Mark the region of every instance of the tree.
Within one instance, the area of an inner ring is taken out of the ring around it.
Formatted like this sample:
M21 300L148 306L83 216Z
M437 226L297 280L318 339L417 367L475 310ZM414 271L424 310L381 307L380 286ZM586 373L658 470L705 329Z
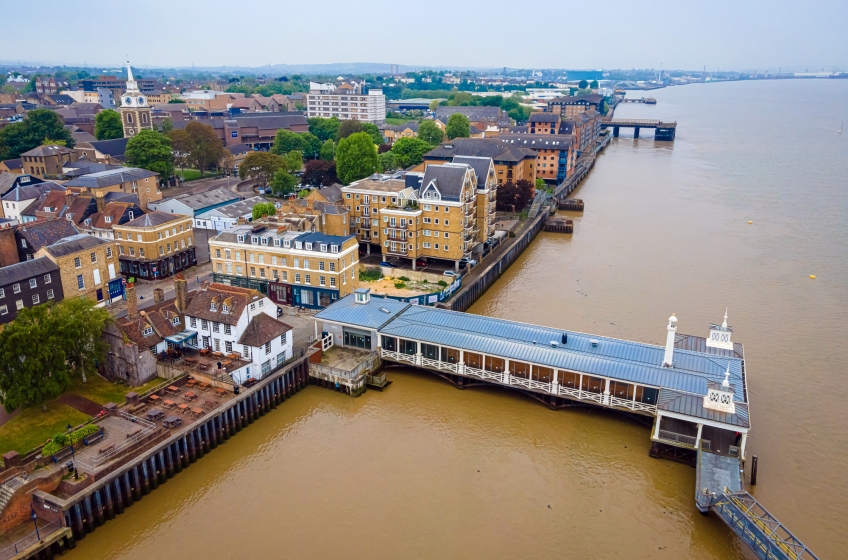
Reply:
M183 177L185 176L184 169L191 161L191 154L194 149L194 139L184 130L176 129L166 134L171 141L171 145L175 164L181 168Z
M0 159L6 159L17 158L23 153L40 146L47 139L64 141L66 146L73 147L74 143L69 131L65 128L57 113L47 109L36 109L28 113L22 122L14 123L0 129Z
M277 170L285 166L285 162L282 156L268 152L252 152L245 157L239 168L239 174L240 178L245 179L250 178L255 180L260 188L265 188L274 176Z
M315 160L306 162L301 180L304 185L323 186L329 186L338 183L338 178L336 175L336 164L334 161Z
M398 166L396 160L395 155L390 151L378 154L378 158L379 168L381 172L385 173L390 172L396 170Z
M341 122L336 134L335 139L337 142L344 138L346 138L354 133L363 132L363 126L361 122L357 120L346 120Z
M465 138L470 137L470 123L468 119L465 115L458 113L454 113L449 118L446 127L446 133L449 140L460 137Z
M339 179L345 184L364 178L376 172L378 167L376 148L370 136L364 132L357 132L339 141L336 157L336 169Z
M323 142L329 139L335 139L339 127L341 122L336 116L328 119L318 117L308 118L309 126L309 132L313 134Z
M428 143L432 146L436 146L440 144L444 137L444 132L431 120L426 120L419 123L418 138Z
M283 167L276 170L275 174L270 182L270 186L274 193L278 195L286 195L295 191L298 183L298 180Z
M371 137L375 145L379 146L385 143L385 139L377 126L371 123L362 123L362 131L368 133Z
M533 183L523 179L515 183L509 182L498 186L496 202L497 209L501 211L519 211L525 207L529 203L533 196Z
M312 133L307 132L305 133L300 133L303 141L303 146L301 150L303 152L303 156L309 159L314 159L318 158L322 147L322 141Z
M398 167L403 168L407 168L422 163L424 154L430 151L432 147L429 143L419 138L400 138L393 144L391 152L394 156L395 161Z
M435 111L436 109L439 105L440 104L438 99L434 99L430 102L429 109L431 111Z
M7 413L19 408L43 406L45 402L58 396L70 387L71 378L57 318L51 311L53 304L45 304L19 310L15 321L8 323L0 334L0 400L4 405Z
M597 80L592 80L589 85L589 88L593 89L597 89L599 88L599 84Z
M273 144L270 151L273 153L280 155L286 154L294 150L298 150L304 152L304 142L301 134L284 129L280 129L276 134Z
M197 121L192 121L186 125L185 130L192 139L193 143L193 147L191 151L191 159L201 173L202 178L209 165L213 165L217 168L220 162L227 153L220 140L212 127Z
M129 139L126 146L125 153L126 160L129 165L146 169L159 173L164 179L174 174L173 156L170 138L150 129L142 129L137 135Z
M517 122L525 122L529 117L531 113L532 109L529 107L522 105L520 105L508 111L508 116Z
M327 139L322 145L320 151L320 159L326 161L333 161L335 154L336 149L335 144L333 140Z
M547 186L543 178L537 178L535 182L536 189L542 189L542 190L547 188Z
M174 125L172 119L167 116L162 122L159 128L161 133L166 134L170 133L174 129Z
M587 80L584 79L580 81L578 85L578 88L582 90L588 88L589 84Z
M58 324L57 333L65 350L66 358L72 376L80 376L85 383L87 375L93 375L97 373L97 365L103 362L108 346L102 339L103 330L111 320L109 312L105 308L97 307L89 298L70 298L53 307L51 313L56 316Z
M284 164L286 169L289 173L293 173L301 171L303 164L303 157L302 152L297 150L293 150L283 156Z
M267 202L265 203L257 203L252 209L252 219L257 220L262 217L269 216L274 216L276 213L276 208L273 202Z
M95 135L98 140L105 140L121 138L124 136L122 120L120 115L117 111L109 109L102 111L95 116Z

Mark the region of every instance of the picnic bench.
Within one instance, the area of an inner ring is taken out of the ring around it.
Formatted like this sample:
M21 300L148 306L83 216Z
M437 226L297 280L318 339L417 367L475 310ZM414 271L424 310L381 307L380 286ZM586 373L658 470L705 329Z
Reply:
M206 382L201 382L200 384L199 382L199 387L202 391L206 391L211 387L210 383Z
M187 363L193 364L197 362L197 358L187 357L183 360ZM194 380L190 379L189 382L190 383Z
M148 398L149 401L153 403L156 403L160 398L159 396L155 394L151 394Z
M157 421L163 417L164 417L164 414L161 410L157 409L151 409L147 414L147 418L152 421Z
M140 428L126 434L126 438L129 439L141 434L143 430Z
M178 412L184 414L188 409L189 408L187 404L183 403L177 406Z
M165 399L163 402L163 407L164 407L170 410L171 409L175 406L176 406L176 404L173 400Z
M115 450L115 444L113 444L106 447L102 448L99 449L99 454L102 454L109 453Z
M222 397L226 394L226 390L223 388L219 387L215 389L215 392L216 396L221 397Z
M195 417L199 417L204 415L205 413L206 412L199 408L194 408L191 410L191 414Z
M197 396L194 392L190 391L187 391L184 395L184 399L187 401L191 401L197 398Z
M172 395L179 395L180 391L178 387L171 385L173 386L169 386L166 390L166 392Z
M199 354L203 356L205 356L211 353L211 350L207 349L209 348L204 348L200 350L199 349Z
M180 426L182 422L182 419L176 416L168 416L163 422L163 427L170 429L175 428Z
M203 400L202 405L207 407L207 408L211 409L216 407L218 403L212 400Z
M244 386L249 388L258 383L258 379L251 377L246 380L243 384Z

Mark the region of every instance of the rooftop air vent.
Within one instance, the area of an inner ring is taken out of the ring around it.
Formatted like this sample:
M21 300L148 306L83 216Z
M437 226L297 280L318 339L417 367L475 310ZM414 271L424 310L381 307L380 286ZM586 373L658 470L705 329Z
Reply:
M391 311L384 307L379 307L379 310L384 313L389 314L391 313Z
M599 340L595 339L591 339L590 341L591 345L593 348L597 348L599 344Z
M554 348L557 348L559 344L557 341L550 341L550 345Z
M561 342L563 345L567 344L567 334L563 332Z

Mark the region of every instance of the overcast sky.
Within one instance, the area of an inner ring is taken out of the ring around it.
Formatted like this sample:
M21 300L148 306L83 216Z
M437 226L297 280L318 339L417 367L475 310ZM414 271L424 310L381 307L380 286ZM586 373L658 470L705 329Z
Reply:
M33 2L0 32L0 61L60 64L118 65L128 55L134 65L155 67L334 63L339 62L377 62L407 65L544 68L606 68L727 69L848 67L848 0L675 0L606 0L602 1L536 0L532 2L497 0L422 0L414 3L397 0L246 0L152 0L99 4L86 7L53 0Z

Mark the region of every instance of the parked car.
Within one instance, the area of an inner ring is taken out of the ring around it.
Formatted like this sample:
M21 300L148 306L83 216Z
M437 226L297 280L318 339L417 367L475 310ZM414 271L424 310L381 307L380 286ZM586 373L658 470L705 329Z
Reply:
M387 261L384 261L379 263L379 266L384 267L392 268L396 268L396 265L393 264Z
M423 267L427 266L427 262L428 261L419 259L420 260L416 260L416 267Z
M460 264L463 265L467 266L469 269L477 265L478 261L473 259L469 259L468 257L462 257L464 258L460 259Z
M454 277L460 275L452 270L447 270L443 272L444 277L445 276Z

